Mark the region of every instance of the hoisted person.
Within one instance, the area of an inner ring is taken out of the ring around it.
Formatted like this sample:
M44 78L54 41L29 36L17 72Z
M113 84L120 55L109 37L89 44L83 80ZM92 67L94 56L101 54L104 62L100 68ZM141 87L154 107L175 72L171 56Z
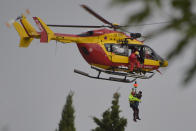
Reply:
M133 113L133 121L137 122L137 118L139 120L141 120L139 116L139 108L138 108L139 106L139 102L141 102L142 92L143 91L139 91L138 94L136 90L138 85L137 82L135 82L134 87L133 87L131 92L129 96L129 101L131 109L132 107Z

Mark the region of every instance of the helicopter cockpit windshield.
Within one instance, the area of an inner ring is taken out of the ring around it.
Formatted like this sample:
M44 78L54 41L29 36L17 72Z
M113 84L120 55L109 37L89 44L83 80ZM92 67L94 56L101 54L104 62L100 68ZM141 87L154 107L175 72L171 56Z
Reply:
M144 46L143 49L143 55L145 59L155 59L156 61L156 58L152 49L148 47Z
M163 61L163 58L162 58L153 50L149 47L145 45L143 45L142 49L143 47L142 51L143 49L143 55L145 59L149 59L156 60Z

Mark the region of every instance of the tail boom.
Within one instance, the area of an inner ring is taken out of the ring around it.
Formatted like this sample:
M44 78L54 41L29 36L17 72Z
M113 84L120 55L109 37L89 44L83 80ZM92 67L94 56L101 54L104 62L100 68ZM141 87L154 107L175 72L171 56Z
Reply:
M25 16L21 16L20 20L19 18L20 24L18 21L14 21L13 24L14 27L18 33L20 37L20 42L19 47L22 47L27 48L30 44L34 38L39 39L41 43L47 43L51 41L49 40L55 40L64 43L76 43L80 42L82 40L80 36L76 35L66 34L55 33L38 17L33 17L34 20L36 24L40 30L40 32L37 32L36 30L29 22L26 18Z
M43 22L41 18L37 17L33 17L34 20L39 29L40 29L41 33L40 42L43 43L47 43L51 40L55 40L63 43L69 43L76 42L78 41L78 37L77 35L65 34L55 33Z

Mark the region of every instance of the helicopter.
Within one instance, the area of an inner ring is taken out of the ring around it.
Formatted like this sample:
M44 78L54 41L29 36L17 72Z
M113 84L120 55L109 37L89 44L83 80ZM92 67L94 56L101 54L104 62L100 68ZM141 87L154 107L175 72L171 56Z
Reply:
M77 69L73 69L75 73L91 78L105 80L129 83L136 81L136 79L149 79L154 76L155 72L160 68L168 66L168 61L159 56L153 49L146 45L145 45L143 41L137 40L141 37L141 33L132 33L126 34L123 30L122 32L120 28L127 27L116 24L110 22L105 19L86 5L81 5L82 8L105 24L100 26L86 25L56 25L48 24L44 23L42 19L38 17L33 17L34 20L40 31L36 31L36 30L30 23L24 14L16 18L12 23L19 35L20 39L19 47L28 48L33 39L40 39L40 43L48 43L52 40L63 43L76 43L80 53L89 65L99 73L95 76L91 75L83 71ZM97 29L88 31L84 33L78 34L70 34L54 33L49 27L61 27L84 28L99 28ZM129 56L133 49L137 49L139 52L141 68L134 67L133 71L129 71ZM110 75L110 77L101 77L101 73L105 73ZM119 76L122 78L116 77L112 76Z

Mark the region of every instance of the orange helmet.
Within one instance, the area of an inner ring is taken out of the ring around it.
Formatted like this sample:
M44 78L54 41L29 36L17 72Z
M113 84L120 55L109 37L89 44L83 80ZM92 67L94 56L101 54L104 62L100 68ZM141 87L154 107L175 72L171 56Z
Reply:
M138 85L136 81L135 80L134 87L137 88L138 86Z

